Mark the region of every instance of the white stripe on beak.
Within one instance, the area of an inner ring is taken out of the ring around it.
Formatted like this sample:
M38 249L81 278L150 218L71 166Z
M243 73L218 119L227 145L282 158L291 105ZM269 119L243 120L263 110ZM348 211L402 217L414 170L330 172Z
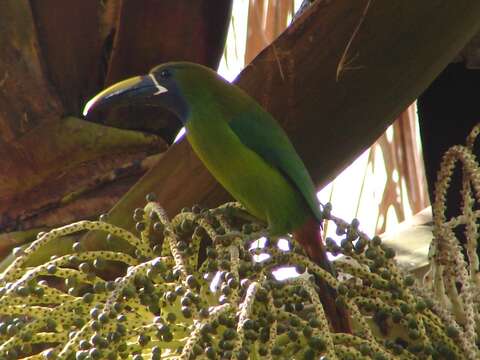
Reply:
M168 92L168 89L160 85L157 80L153 74L149 74L150 77L155 85L157 89L157 93L156 91L153 95L158 95L163 93Z

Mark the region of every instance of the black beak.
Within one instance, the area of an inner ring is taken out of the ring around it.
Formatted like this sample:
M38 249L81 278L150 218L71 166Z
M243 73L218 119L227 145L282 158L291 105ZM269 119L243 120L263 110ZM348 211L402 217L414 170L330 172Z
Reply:
M112 105L116 106L139 103L146 103L154 97L168 91L169 90L160 85L152 74L149 75L133 77L117 83L104 90L88 101L83 111L83 115L86 116L94 110L97 110Z

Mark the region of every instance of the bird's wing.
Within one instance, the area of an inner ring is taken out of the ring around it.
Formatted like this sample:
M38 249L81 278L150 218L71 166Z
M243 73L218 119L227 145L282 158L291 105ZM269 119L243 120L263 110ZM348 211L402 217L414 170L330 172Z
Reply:
M269 163L280 170L293 184L300 191L317 219L321 222L321 214L316 195L316 190L312 180L304 164L284 131L276 121L268 113L252 111L252 112L240 114L233 118L229 123L232 130L239 138L243 144L258 154Z

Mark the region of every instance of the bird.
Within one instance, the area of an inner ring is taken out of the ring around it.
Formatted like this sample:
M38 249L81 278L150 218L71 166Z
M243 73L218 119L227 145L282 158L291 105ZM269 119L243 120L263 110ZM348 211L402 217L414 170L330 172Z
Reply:
M202 65L188 62L169 62L155 67L146 75L133 77L119 82L102 91L87 102L82 115L88 116L92 111L113 106L130 105L161 106L176 115L185 127L186 137L195 153L220 184L253 215L267 224L269 234L276 236L291 234L315 263L334 276L335 272L328 258L321 234L322 214L316 194L316 189L307 169L284 130L269 112L265 110L251 97L239 87L227 81L213 70ZM321 301L327 311L337 314L328 318L335 332L351 332L350 324L345 309L335 303L336 291L319 279Z

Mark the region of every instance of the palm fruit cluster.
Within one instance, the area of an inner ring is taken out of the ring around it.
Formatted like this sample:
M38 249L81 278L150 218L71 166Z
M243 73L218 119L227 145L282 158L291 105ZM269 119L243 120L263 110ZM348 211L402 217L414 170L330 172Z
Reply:
M340 243L327 238L327 247L333 255L344 255L335 265L338 276L334 277L310 261L304 252L288 234L280 238L271 237L264 225L253 218L236 203L229 203L214 209L202 209L197 206L184 210L170 220L151 195L144 209L135 209L136 232L132 233L108 222L108 216L101 216L98 221L82 221L39 234L37 240L24 249L16 249L14 261L0 274L0 359L54 359L77 360L112 359L320 359L478 359L477 347L464 336L464 327L410 276L404 275L396 266L392 249L384 245L379 237L370 238L359 230L358 220L347 223L332 215L329 203L323 208L326 223L336 227ZM319 297L316 281L320 277L338 292L338 303L348 309L353 325L353 334L332 332ZM41 248L72 237L76 239L69 253L38 261ZM91 250L83 241L85 231L100 231L106 239L104 248Z

